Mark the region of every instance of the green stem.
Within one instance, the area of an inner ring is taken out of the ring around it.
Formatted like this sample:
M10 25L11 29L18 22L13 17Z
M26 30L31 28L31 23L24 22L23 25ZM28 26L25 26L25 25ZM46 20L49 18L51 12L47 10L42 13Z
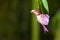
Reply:
M32 35L31 39L32 37L32 40L39 40L39 33L40 35L39 30L39 25L37 21L36 16L32 14L31 27L32 25L32 33L31 31ZM32 5L33 3L32 7L35 9L39 10L38 0L32 0Z
M41 0L38 1L39 5L39 9L41 10L42 14L44 14L42 6Z
M41 11L43 15L44 13L42 8L42 4L41 6Z

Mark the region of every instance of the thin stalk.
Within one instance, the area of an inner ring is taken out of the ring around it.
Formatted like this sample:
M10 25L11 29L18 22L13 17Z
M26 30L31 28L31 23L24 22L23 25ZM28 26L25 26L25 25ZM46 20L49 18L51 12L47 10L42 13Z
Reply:
M41 0L38 1L39 6L39 10L41 10L42 14L44 14L42 5Z

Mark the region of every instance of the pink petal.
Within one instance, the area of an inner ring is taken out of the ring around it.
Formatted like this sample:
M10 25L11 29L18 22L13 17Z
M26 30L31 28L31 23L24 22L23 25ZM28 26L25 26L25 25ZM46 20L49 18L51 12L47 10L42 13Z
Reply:
M48 28L47 30L46 26L42 25L45 33L48 32Z
M40 15L40 12L37 10L34 10L30 11L37 15Z
M48 14L45 14L45 17L50 18Z

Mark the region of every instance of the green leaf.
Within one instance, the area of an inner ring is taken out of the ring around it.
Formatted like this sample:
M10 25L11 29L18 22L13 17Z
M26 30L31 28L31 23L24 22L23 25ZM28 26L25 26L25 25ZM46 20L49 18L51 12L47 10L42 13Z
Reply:
M48 3L47 0L41 0L44 7L47 11L49 13Z

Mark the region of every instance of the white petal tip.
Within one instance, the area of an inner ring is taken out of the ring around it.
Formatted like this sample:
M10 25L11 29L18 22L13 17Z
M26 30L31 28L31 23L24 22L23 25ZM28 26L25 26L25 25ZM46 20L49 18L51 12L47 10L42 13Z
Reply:
M36 10L31 10L31 13L35 11Z

